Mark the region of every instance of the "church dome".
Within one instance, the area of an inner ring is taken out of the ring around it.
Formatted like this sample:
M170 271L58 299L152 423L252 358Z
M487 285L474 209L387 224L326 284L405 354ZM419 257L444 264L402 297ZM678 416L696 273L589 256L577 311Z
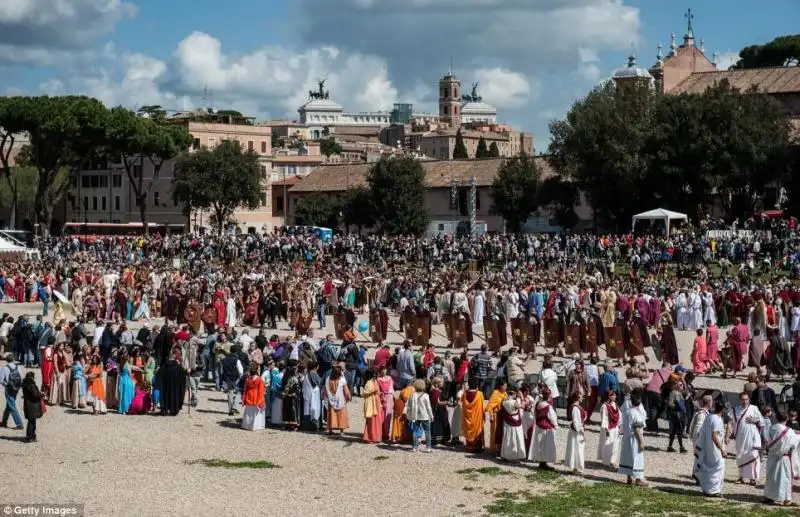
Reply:
M613 74L613 79L627 79L632 78L653 79L653 78L649 71L644 68L637 66L636 61L636 56L632 54L629 58L628 65L627 67L616 69Z

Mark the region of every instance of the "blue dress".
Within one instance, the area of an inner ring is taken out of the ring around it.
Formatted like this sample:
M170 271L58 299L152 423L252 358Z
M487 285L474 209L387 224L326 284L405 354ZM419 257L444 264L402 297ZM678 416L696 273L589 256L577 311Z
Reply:
M118 397L119 401L118 406L118 411L124 414L128 413L135 394L135 387L134 382L131 376L129 367L126 363L123 367L119 377L118 392Z
M74 363L72 367L72 381L79 381L79 392L80 398L85 399L87 392L87 387L86 378L84 374L84 366L80 363Z

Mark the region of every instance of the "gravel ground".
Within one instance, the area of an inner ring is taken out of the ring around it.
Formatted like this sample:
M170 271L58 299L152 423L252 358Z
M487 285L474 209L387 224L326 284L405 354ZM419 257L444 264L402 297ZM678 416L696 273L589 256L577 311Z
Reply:
M141 513L183 515L253 514L264 511L265 501L270 515L303 516L327 510L365 517L379 511L386 515L481 515L495 491L538 488L524 476L535 470L529 465L508 465L486 456L473 456L459 449L441 448L430 454L411 454L410 447L360 444L364 421L359 397L349 405L351 429L341 437L270 430L251 433L241 430L237 420L228 416L225 396L206 385L202 387L200 407L189 414L186 408L176 417L106 415L93 417L89 411L52 407L38 425L38 443L23 444L24 432L0 428L0 466L15 473L3 479L1 502L28 503L37 502L86 504L86 515L133 515ZM695 490L690 477L693 454L666 453L666 436L646 438L646 474L654 486ZM588 427L586 449L587 469L586 480L622 482L622 477L594 463L598 436L597 426ZM186 464L192 460L213 458L235 461L266 460L281 466L277 469L225 469ZM734 380L715 377L700 378L696 385L737 393L745 381L740 377ZM454 471L497 465L514 474L506 476L481 476L473 482ZM759 501L762 490L728 483L724 492L731 498L747 502ZM681 357L688 360L693 335L688 332L680 332L678 338ZM0 312L36 314L38 306L3 304ZM726 480L731 481L738 477L733 459L727 462ZM563 456L567 427L558 430L559 452ZM531 372L539 370L539 360L528 365ZM476 338L472 348L477 349L481 340ZM389 340L401 340L396 332ZM435 343L443 350L441 337Z

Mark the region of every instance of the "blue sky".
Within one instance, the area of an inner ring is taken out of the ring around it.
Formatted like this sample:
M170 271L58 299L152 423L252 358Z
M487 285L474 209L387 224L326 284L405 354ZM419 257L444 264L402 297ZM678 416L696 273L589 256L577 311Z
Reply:
M799 0L771 0L764 2L701 0L681 3L634 0L270 0L60 0L3 0L0 4L0 94L78 93L96 96L110 105L137 106L156 103L177 110L209 105L240 110L262 119L293 118L318 78L326 78L332 97L350 111L389 109L394 101L414 102L416 108L435 112L436 82L452 61L465 86L478 80L484 101L497 106L499 118L534 134L537 152L545 150L550 119L563 117L570 104L625 63L632 46L641 66L653 65L658 42L668 48L671 32L676 32L679 44L686 29L685 11L691 7L696 39L704 39L707 52L719 51L721 65L731 64L741 47L797 32L800 8ZM208 99L202 98L205 87L213 93Z

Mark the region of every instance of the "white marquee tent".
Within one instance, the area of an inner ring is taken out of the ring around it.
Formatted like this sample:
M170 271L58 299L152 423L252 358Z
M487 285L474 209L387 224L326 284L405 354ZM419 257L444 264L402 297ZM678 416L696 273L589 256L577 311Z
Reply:
M651 220L649 221L657 220L664 221L666 229L666 234L669 235L670 226L670 222L674 220L689 220L686 214L675 212L668 210L660 208L641 213L633 216L632 227L635 227L636 222L642 220Z
M12 256L21 257L26 257L30 254L28 249L23 246L18 245L0 236L0 256L3 256L7 258Z

